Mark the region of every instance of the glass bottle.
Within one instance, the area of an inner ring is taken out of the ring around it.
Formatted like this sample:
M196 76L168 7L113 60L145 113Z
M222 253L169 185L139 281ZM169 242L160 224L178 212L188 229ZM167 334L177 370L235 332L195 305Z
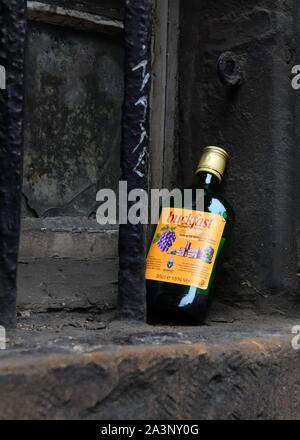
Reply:
M234 212L230 205L219 192L229 157L226 151L221 148L209 146L204 149L197 169L192 190L192 205L179 207L174 203L162 209L159 222L153 235L147 258L146 277L147 299L147 322L151 324L157 324L161 323L197 325L203 323L207 315L211 302L217 274L234 222ZM197 189L202 191L202 209L198 211L197 198L199 194Z

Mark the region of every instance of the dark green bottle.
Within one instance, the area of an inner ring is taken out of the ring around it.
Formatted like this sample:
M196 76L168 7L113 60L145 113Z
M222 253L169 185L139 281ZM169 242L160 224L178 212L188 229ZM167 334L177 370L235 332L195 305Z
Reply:
M234 212L230 205L219 193L220 187L229 157L226 151L218 147L206 147L203 151L197 170L192 191L192 205L184 211L182 207L175 204L162 213L151 243L147 258L146 280L147 294L147 321L151 324L157 324L161 323L194 325L203 323L207 315L211 301L217 273L229 237L234 223ZM204 189L204 204L201 211L196 209L196 189Z

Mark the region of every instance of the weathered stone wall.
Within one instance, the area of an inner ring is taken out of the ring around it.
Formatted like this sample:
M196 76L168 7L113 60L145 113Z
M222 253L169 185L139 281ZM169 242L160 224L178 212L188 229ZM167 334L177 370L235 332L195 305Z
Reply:
M295 47L293 23L294 13L292 1L254 1L238 0L207 2L191 1L181 3L180 92L180 147L178 180L188 187L202 148L206 145L219 145L228 149L232 158L224 191L234 207L237 215L236 227L220 288L224 301L264 307L271 311L275 308L283 309L285 300L297 298L295 212L296 200L294 181L296 171L295 154L296 150L294 132L294 92L291 86L291 68L295 61L294 55ZM220 55L227 51L233 51L243 72L244 83L237 87L224 86L218 77L217 62Z

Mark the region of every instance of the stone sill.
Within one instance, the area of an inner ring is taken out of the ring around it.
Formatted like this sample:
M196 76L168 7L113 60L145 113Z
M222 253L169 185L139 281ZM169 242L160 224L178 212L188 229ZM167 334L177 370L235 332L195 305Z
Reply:
M16 331L8 333L7 350L0 351L0 419L170 419L300 419L299 385L300 381L299 352L292 349L292 327L299 324L299 311L293 308L294 316L273 304L268 311L274 315L258 315L243 303L243 308L215 301L206 326L186 327L149 326L144 323L118 321L115 316L118 265L117 256L118 229L99 227L95 221L81 218L23 219L19 270L18 323Z
M119 321L109 314L103 315L58 312L28 315L24 311L19 318L17 330L9 334L8 349L0 353L0 419L33 419L171 419L296 419L300 417L299 385L300 381L299 358L300 352L293 350L291 344L292 337L291 330L298 321L277 316L255 316L251 313L234 322L212 322L217 319L214 315L207 325L198 327L183 327L149 326L143 323Z
M28 261L46 258L71 258L74 260L91 260L101 258L118 258L118 226L101 226L97 224L96 220L82 217L54 217L52 218L26 218L22 219L20 247L20 261Z

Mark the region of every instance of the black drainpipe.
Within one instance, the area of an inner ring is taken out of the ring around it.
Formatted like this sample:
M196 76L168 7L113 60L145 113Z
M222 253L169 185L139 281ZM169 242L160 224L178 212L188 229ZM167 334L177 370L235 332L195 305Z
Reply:
M152 0L126 0L125 29L125 98L123 110L121 156L122 181L128 181L128 191L137 188L147 191L149 176L148 170L149 160L149 116L151 77L151 50L153 7ZM141 320L145 318L145 263L146 241L146 225L121 224L119 235L119 261L120 265L119 278L119 311L123 318ZM134 202L127 202L128 211Z
M0 63L2 75L4 67L6 72L6 82L5 89L0 89L0 325L7 327L14 327L16 320L16 288L18 253L20 230L20 216L22 185L23 135L23 111L24 95L23 91L24 69L24 54L26 30L26 0L0 0Z

